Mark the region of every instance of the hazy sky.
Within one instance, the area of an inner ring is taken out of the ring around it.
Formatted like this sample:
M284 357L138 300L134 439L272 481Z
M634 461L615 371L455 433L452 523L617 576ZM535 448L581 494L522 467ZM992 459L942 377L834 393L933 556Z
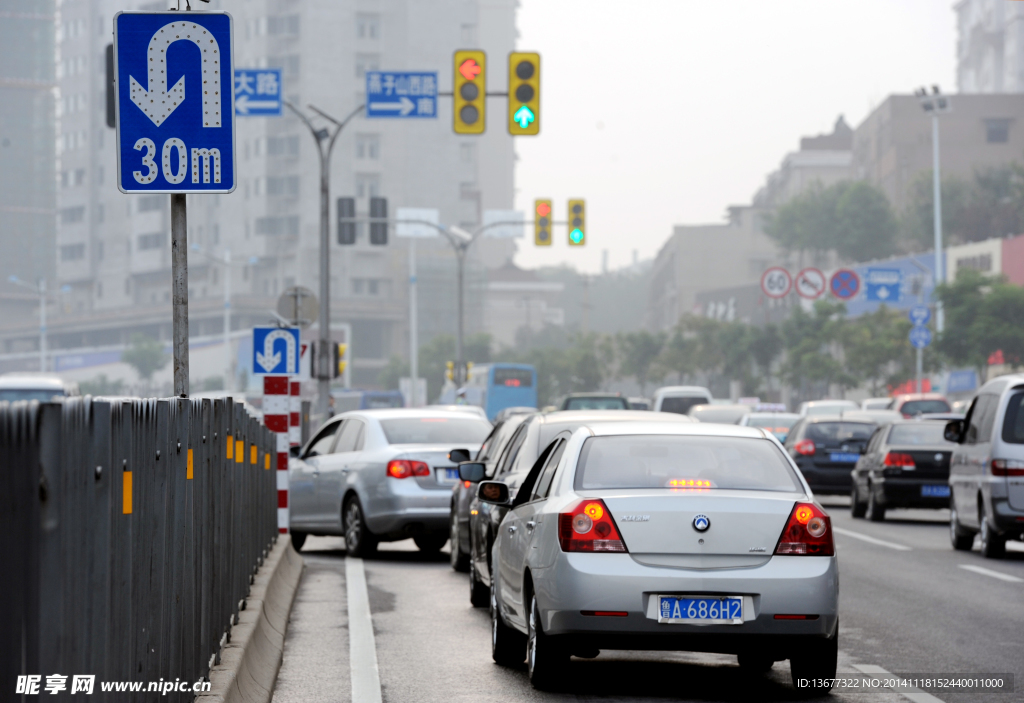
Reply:
M527 267L570 262L582 270L599 271L602 249L608 249L611 269L630 263L634 249L642 259L655 255L676 224L720 223L729 204L746 204L788 152L797 150L800 136L829 132L841 113L853 128L890 93L910 93L918 85L938 83L947 93L955 91L956 31L952 0L771 0L520 0L518 48L542 52L542 128L539 137L517 139L516 208L530 214L534 197L553 197L556 218L564 219L568 197L587 198L588 245L569 249L564 228L556 228L553 247L534 247L531 228L520 244L516 262Z

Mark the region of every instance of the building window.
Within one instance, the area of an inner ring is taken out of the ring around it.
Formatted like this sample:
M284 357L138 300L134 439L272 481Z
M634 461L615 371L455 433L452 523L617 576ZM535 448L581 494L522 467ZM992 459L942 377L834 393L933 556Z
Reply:
M75 261L84 259L85 253L85 243L77 243L79 244L64 245L60 247L60 253L61 261L64 262Z
M355 73L357 78L364 78L367 71L379 71L380 57L376 54L357 54L355 62L356 69Z
M74 171L74 186L80 186L84 184L86 177L86 171L83 167Z
M360 134L356 136L356 158L376 160L379 158L380 144L379 135L369 134Z
M164 247L166 242L166 234L161 232L139 235L137 247L139 251L147 250L160 249Z
M292 76L298 76L300 69L300 56L296 54L273 57L268 58L268 67L273 68L278 68L282 69L285 75Z
M359 198L376 197L380 196L380 178L379 174L356 174L356 195Z
M282 236L297 237L299 230L299 216L288 216L286 217L265 217L257 218L255 224L255 230L257 235Z
M266 178L266 194L272 196L284 196L297 197L299 192L299 176L271 176Z
M268 34L275 36L299 36L299 24L300 18L298 14L293 15L271 16L268 19Z
M357 38L364 39L378 39L380 36L380 18L378 14L357 14L356 27Z
M105 219L105 209L103 204L97 204L95 208L95 218L97 224L102 224Z
M986 143L1007 143L1009 140L1009 135L1010 119L985 119L986 139Z
M77 206L60 209L60 216L61 224L71 224L83 222L85 217L85 206Z
M166 196L162 195L151 195L147 196L142 196L137 199L138 205L137 211L141 213L144 212L150 212L162 210L166 201Z
M299 154L299 138L296 134L291 136L273 137L267 138L267 156L280 156L297 157Z

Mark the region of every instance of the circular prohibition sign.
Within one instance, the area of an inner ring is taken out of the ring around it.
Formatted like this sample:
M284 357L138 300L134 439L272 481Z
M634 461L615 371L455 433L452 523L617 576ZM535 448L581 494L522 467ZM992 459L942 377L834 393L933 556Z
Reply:
M792 286L792 279L789 273L786 269L779 267L771 267L764 272L761 279L761 287L763 292L768 296L772 298L782 298L789 294Z
M860 279L858 275L855 271L848 269L839 269L832 274L830 281L830 288L833 294L839 299L846 300L853 298L860 291Z

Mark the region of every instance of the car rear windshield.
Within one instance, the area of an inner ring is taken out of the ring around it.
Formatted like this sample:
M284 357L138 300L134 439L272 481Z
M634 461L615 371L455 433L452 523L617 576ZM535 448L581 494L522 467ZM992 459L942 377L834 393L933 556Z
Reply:
M927 421L920 424L907 424L895 425L889 433L888 445L927 445L931 446L949 444L943 437L946 421Z
M806 416L833 415L837 415L843 412L848 412L860 409L857 405L851 402L846 404L833 404L811 405L806 408Z
M661 404L660 411L681 414L688 414L689 410L696 405L708 403L708 399L701 397L663 397Z
M633 435L589 438L584 444L575 477L576 490L595 489L655 488L684 489L705 488L801 492L801 486L784 454L772 442L762 439L694 436Z
M916 415L926 413L941 413L950 412L951 406L944 400L935 399L931 400L916 400L905 402L900 408L900 412L905 415Z
M4 389L0 391L0 401L8 401L13 402L21 400L47 402L51 400L55 396L64 396L63 392L47 389Z
M849 422L817 422L808 424L805 434L806 438L818 443L830 443L848 441L865 441L870 438L876 426L872 424Z
M569 398L564 409L569 410L611 410L630 409L626 399L613 397L609 398L582 398Z
M789 430L798 418L794 416L756 415L751 415L747 421L747 426L766 429L774 433L785 432Z
M1016 392L1009 398L1002 431L1002 438L1004 442L1015 444L1024 444L1024 392Z
M395 445L410 444L429 444L433 443L444 444L481 444L493 427L485 421L471 418L402 418L381 420L381 425L389 444Z

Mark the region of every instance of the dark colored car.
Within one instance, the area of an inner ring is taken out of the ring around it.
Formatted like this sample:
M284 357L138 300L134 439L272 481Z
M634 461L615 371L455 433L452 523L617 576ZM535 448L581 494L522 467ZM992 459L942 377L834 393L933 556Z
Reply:
M476 483L461 480L452 488L452 496L449 533L451 553L451 565L454 570L465 572L469 570L470 548L469 529L470 503L476 492ZM515 431L531 414L510 414L504 419L497 422L490 434L484 441L476 457L472 459L485 465L484 478L491 478L494 474L495 466L502 452ZM468 451L457 449L450 453L449 458L455 464L471 460Z
M906 418L910 418L927 413L950 413L952 409L947 399L943 395L932 393L916 393L896 396L888 407L899 412Z
M793 458L813 492L820 494L839 494L848 495L850 491L850 472L859 459L877 425L869 422L845 420L838 416L804 416L790 431L784 446Z
M868 517L871 521L883 521L887 508L945 508L949 506L950 490L948 483L951 453L955 445L943 438L946 422L925 420L885 424L875 432L852 472L851 513L856 518Z
M618 394L604 393L576 393L569 395L564 399L559 408L561 410L629 410L630 406L628 399Z

